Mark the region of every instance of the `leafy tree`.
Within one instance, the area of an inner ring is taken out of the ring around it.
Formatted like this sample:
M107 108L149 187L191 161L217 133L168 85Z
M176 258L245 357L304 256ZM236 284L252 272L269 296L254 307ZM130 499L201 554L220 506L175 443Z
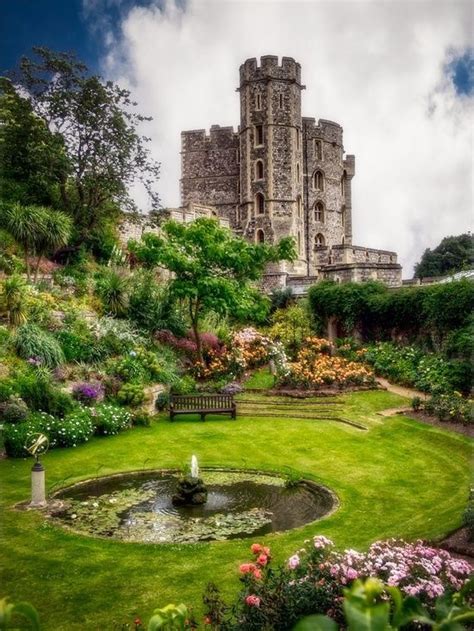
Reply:
M283 239L275 246L265 244L254 245L234 236L230 231L222 227L213 219L201 218L189 224L182 224L172 221L165 223L161 235L146 233L141 242L131 242L130 248L139 262L143 262L148 267L161 266L174 273L170 283L171 295L185 302L197 346L198 358L202 360L201 340L198 333L200 320L205 313L211 311L224 315L248 316L258 308L260 294L251 283L259 279L268 263L294 259L295 252L293 239Z
M434 250L426 249L419 263L415 264L415 277L419 278L448 275L466 269L472 269L474 266L474 236L469 233L465 233L458 236L453 236L445 237Z
M73 217L79 240L84 241L90 233L118 214L121 209L136 210L135 205L129 193L130 185L140 182L149 193L153 208L158 206L158 197L153 187L158 176L159 166L151 157L146 145L149 139L139 134L138 129L141 124L150 119L134 111L136 104L131 98L130 92L109 81L105 82L98 76L89 76L87 67L72 54L55 52L45 48L34 48L35 57L21 59L19 71L12 75L17 94L23 91L27 95L33 111L47 126L62 138L68 168L60 173L58 189L62 208Z
M31 103L25 96L21 96L9 79L0 77L0 159L1 169L0 182L3 201L18 202L24 205L36 204L49 206L55 204L57 187L67 176L69 167L62 136L51 131L43 118L34 113Z

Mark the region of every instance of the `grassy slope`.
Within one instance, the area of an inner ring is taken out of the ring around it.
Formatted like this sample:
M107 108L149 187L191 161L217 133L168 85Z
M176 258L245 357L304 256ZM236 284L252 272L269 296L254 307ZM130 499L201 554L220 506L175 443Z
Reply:
M179 466L195 452L203 466L215 464L273 470L289 465L303 474L330 486L338 495L342 504L337 512L323 521L294 531L265 537L279 562L290 555L310 534L327 533L338 545L363 549L376 539L394 536L436 538L459 525L468 492L471 443L467 438L439 430L402 417L383 419L375 411L399 405L407 401L388 392L368 392L345 395L343 408L345 417L364 422L371 430L364 432L335 422L241 417L235 422L223 417L203 423L181 417L172 424L163 419L149 428L139 428L112 438L97 439L75 450L55 450L45 458L49 486L77 479L116 471ZM190 545L150 545L113 542L73 535L47 523L40 514L12 511L11 505L28 497L30 461L6 460L0 462L2 546L2 592L16 600L25 599L38 606L46 631L114 629L138 615L146 619L154 607L180 601L200 607L202 590L209 579L215 582L230 596L238 589L237 564L248 558L249 540Z

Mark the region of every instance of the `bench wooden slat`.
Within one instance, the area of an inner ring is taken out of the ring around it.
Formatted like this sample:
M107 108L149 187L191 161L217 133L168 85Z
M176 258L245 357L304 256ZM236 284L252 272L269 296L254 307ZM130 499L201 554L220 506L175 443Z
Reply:
M205 420L205 415L210 413L215 414L230 413L234 420L236 417L236 406L233 395L219 394L209 394L205 395L171 395L170 399L169 410L171 421L176 414L189 414L196 413L200 414L202 419Z

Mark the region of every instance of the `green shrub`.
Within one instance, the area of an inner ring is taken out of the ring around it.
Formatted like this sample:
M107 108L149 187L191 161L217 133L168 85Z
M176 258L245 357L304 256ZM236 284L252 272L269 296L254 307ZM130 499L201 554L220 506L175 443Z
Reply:
M178 395L183 395L190 394L196 392L196 381L192 376L188 375L182 376L174 382L171 388L172 393Z
M157 353L143 348L137 348L137 350L130 351L128 355L120 359L109 364L109 372L127 382L142 383L156 382L169 384L175 381L177 377L175 361L173 355L173 361L169 361L170 353L157 355Z
M129 412L123 408L109 404L102 404L95 407L92 411L92 419L96 429L96 433L100 435L113 435L131 426L131 416Z
M92 325L92 329L102 348L105 354L110 355L118 355L131 350L144 342L140 335L127 320L119 320L109 317L102 317Z
M17 390L16 391L15 383L13 379L2 379L0 382L0 403L7 401L11 396L15 394Z
M64 362L64 355L60 345L53 335L33 324L27 323L19 327L16 333L14 341L16 350L19 356L25 359L29 359L33 361L38 360L44 365L51 369Z
M437 394L424 401L421 402L422 409L429 414L436 416L441 421L458 422L467 425L474 423L474 406L473 402L465 398L458 392Z
M152 417L149 413L143 410L138 410L133 413L132 418L132 425L135 426L149 427L151 425Z
M0 404L0 418L5 423L10 423L14 424L23 422L29 414L29 409L26 403L19 396L12 395L8 400Z
M152 272L143 271L133 277L132 290L129 299L128 318L139 327L153 333L160 330L169 330L180 337L186 333L186 327L178 305L165 285L157 283Z
M32 371L27 373L19 374L16 379L16 391L32 410L46 412L55 416L63 417L74 408L75 404L70 395L56 387L43 375L39 375Z
M155 405L155 406L158 411L163 411L167 408L169 404L170 396L168 392L161 392L161 394L160 392L156 398Z
M142 404L145 399L145 393L143 387L138 384L128 383L129 384L124 384L117 394L117 398L119 402L123 405L128 405L132 407L137 407Z
M28 453L25 448L29 437L41 431L40 426L37 419L33 418L25 422L17 424L6 424L3 429L3 434L4 448L7 455L14 458L27 457Z

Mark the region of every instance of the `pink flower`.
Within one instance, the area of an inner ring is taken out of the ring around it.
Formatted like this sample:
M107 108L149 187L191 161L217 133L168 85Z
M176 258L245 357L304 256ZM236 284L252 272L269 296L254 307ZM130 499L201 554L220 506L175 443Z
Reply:
M260 544L256 543L252 544L250 549L253 554L260 554L261 551L262 553L262 547Z
M318 549L322 549L326 547L333 546L333 542L329 539L322 535L317 536L313 537L314 547Z
M297 568L300 564L300 558L297 553L288 560L288 565L289 569L293 570Z
M268 561L268 559L267 555L263 554L260 554L257 559L257 563L262 566L263 566L267 565Z
M245 564L241 564L239 569L242 574L244 574L253 572L256 568L254 564L252 563L243 563Z
M358 573L355 569L351 568L348 568L346 575L347 579L352 580L358 578Z
M261 599L257 596L252 594L252 595L247 596L245 599L245 603L250 607L260 607Z
M255 579L260 580L262 577L262 573L260 569L258 568L257 568L253 571L253 575Z

